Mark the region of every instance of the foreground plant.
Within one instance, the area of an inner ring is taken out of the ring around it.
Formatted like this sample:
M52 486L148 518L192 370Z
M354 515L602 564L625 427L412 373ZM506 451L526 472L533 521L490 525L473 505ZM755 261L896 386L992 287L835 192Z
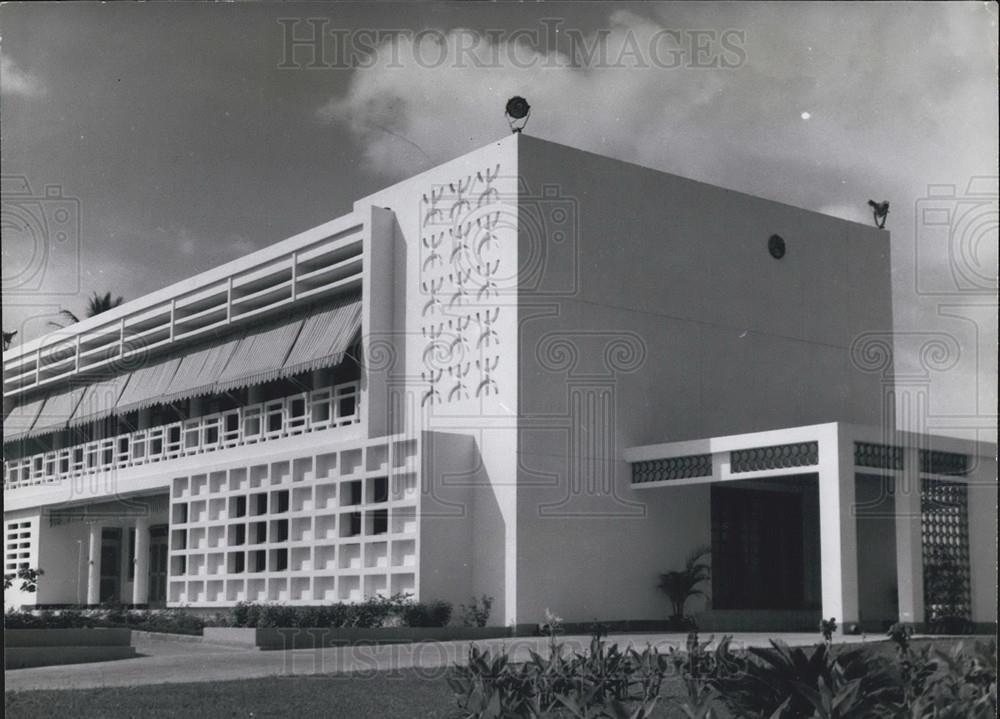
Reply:
M471 646L467 664L453 667L447 681L455 695L460 715L469 719L562 719L648 719L658 703L663 679L669 667L668 658L649 646L640 653L631 648L623 651L615 644L609 645L595 633L587 652L565 655L563 645L551 640L547 657L532 651L527 662L515 664L505 652L494 653Z
M708 596L701 586L711 579L711 567L705 560L711 553L711 547L705 546L696 549L690 553L686 559L684 569L661 573L658 587L668 598L672 607L670 621L675 628L682 629L693 628L693 621L685 615L685 608L688 600L696 596Z

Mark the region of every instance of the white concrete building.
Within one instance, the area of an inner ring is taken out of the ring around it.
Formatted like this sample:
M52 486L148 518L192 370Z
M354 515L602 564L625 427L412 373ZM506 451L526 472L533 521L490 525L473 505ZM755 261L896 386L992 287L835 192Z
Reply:
M700 544L712 547L711 601L690 606L704 627L813 628L820 615L873 625L953 613L984 624L996 620L996 468L993 444L894 431L889 233L515 134L355 202L353 213L4 353L5 573L25 565L45 570L36 594L7 593L6 603L49 605L119 603L221 608L242 600L317 604L399 592L460 603L477 594L494 596L493 623L537 623L549 607L568 621L664 619L670 608L656 581Z

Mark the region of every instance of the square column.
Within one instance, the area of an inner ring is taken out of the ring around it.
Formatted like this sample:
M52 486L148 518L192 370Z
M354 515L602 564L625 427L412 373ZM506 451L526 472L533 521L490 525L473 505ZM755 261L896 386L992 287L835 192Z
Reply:
M998 578L997 561L998 501L997 462L994 456L995 450L987 446L976 450L978 454L971 457L972 466L968 479L968 527L970 558L971 605L973 622L982 625L980 632L996 624L998 603L996 590Z
M921 520L920 473L919 452L916 447L905 447L903 459L903 471L896 475L894 483L895 493L895 530L899 621L908 624L921 624L926 621L924 601Z
M98 605L100 601L101 552L102 538L102 527L95 523L89 525L88 565L87 572L87 605Z
M841 630L846 624L859 622L857 547L857 532L855 510L855 484L853 446L851 442L842 442L838 424L825 427L819 441L819 497L820 519L822 614L824 619L835 618Z
M135 538L132 605L143 605L148 604L149 566L150 540L148 517L141 517L136 519Z

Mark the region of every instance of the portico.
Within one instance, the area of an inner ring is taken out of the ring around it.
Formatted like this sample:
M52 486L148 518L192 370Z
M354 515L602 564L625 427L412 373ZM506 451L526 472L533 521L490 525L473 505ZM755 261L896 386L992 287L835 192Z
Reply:
M991 558L992 532L989 527L996 504L995 463L992 445L951 438L881 430L842 423L833 423L630 448L624 454L632 469L632 488L642 493L689 485L810 492L811 485L819 498L813 514L803 502L802 520L808 536L810 519L818 521L819 615L836 618L843 628L858 625L872 632L895 620L920 625L953 617L974 623L989 623L995 615L995 566ZM753 608L753 588L740 585L739 572L725 572L725 548L714 531L712 551L716 583L730 583L719 598L742 597L747 608ZM786 596L772 597L773 606L761 606L757 609L809 608L807 586L800 604ZM713 502L713 529L718 522L719 503ZM775 529L773 525L757 530L758 537ZM802 551L809 566L808 540ZM793 528L800 519L790 517Z
M161 494L126 498L89 504L66 504L49 507L24 516L24 522L30 525L38 555L32 562L45 569L45 581L38 584L37 593L31 597L39 606L122 604L165 607L167 575L167 495Z

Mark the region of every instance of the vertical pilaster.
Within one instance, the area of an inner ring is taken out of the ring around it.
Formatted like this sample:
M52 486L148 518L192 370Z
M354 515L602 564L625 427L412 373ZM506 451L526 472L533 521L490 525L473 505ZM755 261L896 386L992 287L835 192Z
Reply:
M149 566L149 549L150 545L149 522L148 517L140 517L136 519L135 534L135 545L133 589L132 603L136 605L148 604Z
M923 575L919 451L915 446L904 447L903 470L895 479L895 527L899 621L908 624L920 624L926 620L923 591Z
M824 618L836 618L841 628L859 620L857 551L857 533L855 511L855 485L853 455L853 443L841 435L839 424L825 426L819 442L819 483L822 601L822 614Z
M101 550L102 538L102 527L98 524L94 523L89 525L88 565L87 570L87 605L96 605L100 603Z

